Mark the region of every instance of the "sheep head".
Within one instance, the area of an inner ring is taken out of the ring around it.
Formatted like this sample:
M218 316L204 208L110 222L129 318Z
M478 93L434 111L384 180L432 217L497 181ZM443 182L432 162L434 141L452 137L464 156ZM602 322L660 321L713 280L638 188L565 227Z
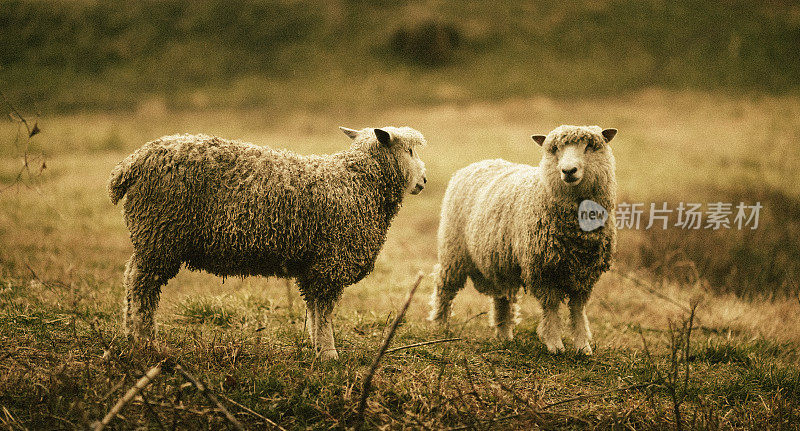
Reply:
M399 164L405 181L406 190L412 194L417 194L424 188L427 181L425 165L420 158L418 150L426 145L427 141L419 131L409 127L389 127L379 128L366 128L359 130L339 127L347 136L354 140L354 145L378 148L382 151L388 151Z
M533 135L532 139L542 147L542 159L539 165L549 187L554 190L559 190L571 195L589 196L596 193L606 186L615 182L614 176L615 162L609 143L617 133L617 129L602 129L596 126L576 126L562 125L552 131L547 135Z

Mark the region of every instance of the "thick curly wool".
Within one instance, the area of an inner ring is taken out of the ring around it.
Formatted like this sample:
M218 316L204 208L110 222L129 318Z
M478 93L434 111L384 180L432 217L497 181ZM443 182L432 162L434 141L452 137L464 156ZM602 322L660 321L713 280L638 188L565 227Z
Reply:
M393 138L390 146L378 142L373 128L353 132L354 141L350 149L331 155L302 155L204 135L167 136L146 144L113 168L109 185L110 200L116 204L125 194L124 213L135 251L126 270L126 285L136 298L128 294L126 319L137 319L132 313L156 307L138 304L131 311L131 301L141 297L157 304L159 287L178 273L182 263L191 269L201 269L220 276L273 275L296 278L304 299L315 307L329 310L340 296L344 287L358 281L371 272L391 222L401 205L404 195L424 172L422 161L407 157L407 149L426 143L421 134L412 128L383 128ZM151 316L144 315L129 330L135 332L154 332ZM144 274L155 280L138 282L132 274Z
M495 322L498 326L499 336L510 337L517 292L521 286L541 300L544 307L556 306L567 297L575 304L585 302L599 276L610 267L616 243L616 232L613 217L616 188L613 153L598 127L561 126L549 134L543 144L541 164L536 167L497 159L478 162L459 170L451 179L443 200L438 238L439 264L435 270L436 290L432 299L434 307L431 319L445 321L449 313L450 302L469 276L478 290L495 298ZM582 163L583 177L578 185L569 185L563 181L558 156L565 145L587 147ZM608 210L610 217L604 226L589 233L580 229L578 221L578 205L585 199L593 200Z

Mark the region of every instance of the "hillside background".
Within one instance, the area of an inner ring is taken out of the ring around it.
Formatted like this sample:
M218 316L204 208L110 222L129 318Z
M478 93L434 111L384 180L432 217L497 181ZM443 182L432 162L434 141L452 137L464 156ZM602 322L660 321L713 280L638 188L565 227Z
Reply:
M449 1L205 1L197 2L57 1L3 1L0 10L0 81L8 97L27 109L53 111L131 109L151 98L158 98L170 108L253 107L330 110L490 100L541 95L574 97L615 94L650 87L748 92L796 93L800 80L800 9L791 1L750 2L742 0L711 2L696 0L664 1L571 1L555 3L540 1L469 2Z

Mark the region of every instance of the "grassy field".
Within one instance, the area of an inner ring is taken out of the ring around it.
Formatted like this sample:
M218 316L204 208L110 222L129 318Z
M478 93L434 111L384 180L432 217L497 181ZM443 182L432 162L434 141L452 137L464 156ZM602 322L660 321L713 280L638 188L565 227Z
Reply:
M114 428L213 429L232 426L218 410L171 367L177 363L203 380L233 415L249 429L270 428L265 418L287 429L353 427L365 375L418 270L428 274L436 260L435 238L440 200L450 174L470 162L492 157L537 164L539 153L529 134L544 133L563 122L619 128L615 142L621 202L764 200L764 219L756 237L732 230L697 239L685 232L670 238L656 232L622 231L617 267L602 277L588 306L596 353L593 357L551 356L534 335L541 311L533 298L522 300L522 323L513 342L494 342L487 320L488 301L468 286L455 301L455 317L448 331L434 328L425 321L433 281L426 276L391 346L454 337L461 340L403 350L385 356L375 376L364 423L370 428L498 429L517 428L702 428L707 429L796 428L800 417L800 376L797 347L800 340L795 261L776 245L797 239L797 219L783 213L800 193L796 144L800 131L800 101L795 97L735 97L709 93L648 90L622 97L563 101L549 98L445 104L427 108L320 114L313 111L288 115L269 109L172 112L155 107L130 114L75 114L39 118L42 133L31 138L29 156L45 154L47 169L14 183L23 162L16 124L0 126L0 333L0 423L7 429L83 429L102 417L146 370L169 358L165 371L111 423ZM159 313L162 347L157 351L132 349L120 336L121 273L132 250L119 208L110 205L105 188L109 171L122 158L147 140L174 132L204 132L309 154L335 152L350 143L336 128L389 125L411 125L427 135L430 145L421 154L428 166L428 187L418 196L408 196L371 275L345 292L333 322L342 360L328 365L316 362L303 326L304 307L295 289L288 290L282 280L251 278L225 280L184 270L164 288ZM710 255L737 268L738 279L758 279L766 259L786 258L775 284L737 296L719 281L725 268L696 261L696 277L679 273L692 255ZM678 243L685 259L661 260L653 258ZM744 244L751 260L738 260L731 251ZM697 305L690 332L686 330L691 303Z

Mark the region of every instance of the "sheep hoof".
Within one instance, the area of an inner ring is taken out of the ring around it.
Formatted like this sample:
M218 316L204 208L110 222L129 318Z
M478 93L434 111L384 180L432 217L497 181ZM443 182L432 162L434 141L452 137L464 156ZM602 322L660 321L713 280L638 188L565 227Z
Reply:
M554 354L559 354L563 353L565 349L564 348L563 342L560 341L556 343L546 343L547 349L549 353Z
M495 334L496 338L502 341L511 341L514 337L513 332L513 328L509 327L495 327Z
M338 352L334 349L327 349L318 353L319 360L320 359L324 361L337 360L339 359L339 357Z
M593 354L593 350L589 344L577 348L577 354L581 355L590 356Z
M427 320L435 324L440 327L445 327L447 324L447 320L448 320L446 316L441 316L433 311Z
M150 333L139 331L128 331L126 335L128 342L134 345L152 347L153 344L156 343L156 337Z

